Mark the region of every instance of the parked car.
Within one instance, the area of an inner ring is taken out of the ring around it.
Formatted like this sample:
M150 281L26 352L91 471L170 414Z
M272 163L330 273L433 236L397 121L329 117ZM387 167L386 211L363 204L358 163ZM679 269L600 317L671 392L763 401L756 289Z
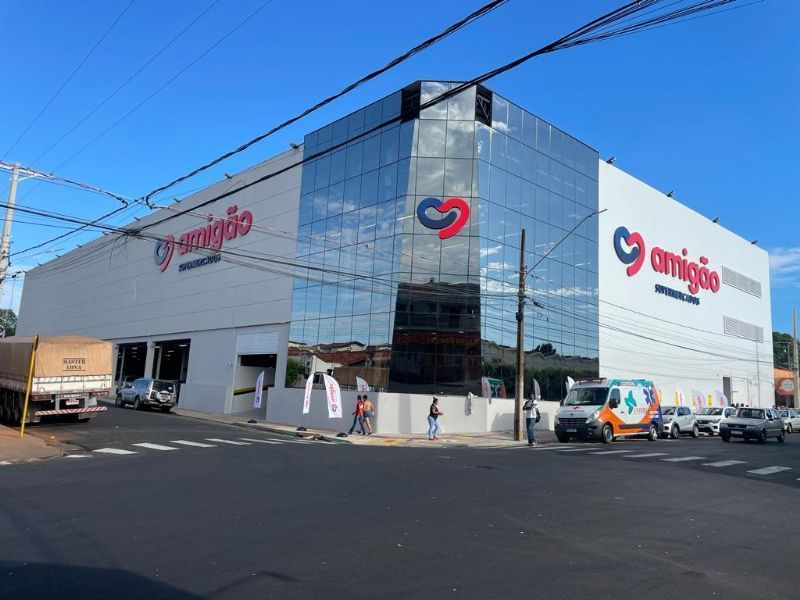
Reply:
M134 376L125 376L116 382L116 390L115 395L118 395L125 386L126 384L130 384L138 378Z
M800 413L793 409L787 409L777 409L784 423L784 426L786 433L790 434L794 432L800 431Z
M690 435L694 438L699 437L699 428L694 414L689 407L681 406L662 407L663 430L662 437L669 437L676 439L681 435Z
M176 400L174 382L148 378L141 378L125 384L115 400L118 407L123 407L127 404L132 404L135 410L142 410L146 408L157 408L164 412L169 412L174 405Z
M696 414L696 420L698 428L701 432L705 432L712 436L719 433L720 424L735 415L736 407L726 406L728 407L709 407L701 408Z
M729 442L732 437L743 439L756 439L763 444L768 438L774 437L780 442L785 442L785 435L783 422L778 412L771 408L756 408L747 407L738 409L735 415L720 425L720 436L724 442Z

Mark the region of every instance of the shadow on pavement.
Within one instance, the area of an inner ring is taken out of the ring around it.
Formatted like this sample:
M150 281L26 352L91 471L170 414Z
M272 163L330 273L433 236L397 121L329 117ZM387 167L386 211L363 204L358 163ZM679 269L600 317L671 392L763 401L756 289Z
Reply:
M201 597L178 589L155 580L145 578L132 573L117 569L92 568L55 564L27 563L0 561L0 596L4 598L58 598L66 600L110 599L185 600L197 600Z

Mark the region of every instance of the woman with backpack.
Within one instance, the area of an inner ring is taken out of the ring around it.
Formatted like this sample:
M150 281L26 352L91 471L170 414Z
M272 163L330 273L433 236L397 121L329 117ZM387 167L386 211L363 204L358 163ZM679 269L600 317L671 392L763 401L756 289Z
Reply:
M538 409L538 400L534 399L528 399L523 406L524 414L526 422L527 435L528 439L528 446L536 446L537 444L535 436L535 424L540 420L541 415Z

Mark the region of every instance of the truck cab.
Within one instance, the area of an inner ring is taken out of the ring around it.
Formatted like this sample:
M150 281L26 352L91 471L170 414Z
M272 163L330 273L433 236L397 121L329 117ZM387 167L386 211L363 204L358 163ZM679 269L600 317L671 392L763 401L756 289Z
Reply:
M610 443L617 437L639 435L645 435L652 441L657 440L663 429L663 420L661 415L659 394L652 381L640 379L627 380L602 378L577 379L556 414L554 426L557 439L564 444L573 439L599 439L605 443Z

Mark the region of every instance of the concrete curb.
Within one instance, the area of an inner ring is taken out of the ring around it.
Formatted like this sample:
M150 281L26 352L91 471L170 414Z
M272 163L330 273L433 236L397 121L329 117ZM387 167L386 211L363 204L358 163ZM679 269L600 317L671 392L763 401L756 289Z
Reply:
M265 431L289 437L295 437L303 439L314 439L334 443L348 444L355 445L353 442L347 439L311 431L300 431L288 429L266 424L241 422L235 422L233 425L240 427Z

